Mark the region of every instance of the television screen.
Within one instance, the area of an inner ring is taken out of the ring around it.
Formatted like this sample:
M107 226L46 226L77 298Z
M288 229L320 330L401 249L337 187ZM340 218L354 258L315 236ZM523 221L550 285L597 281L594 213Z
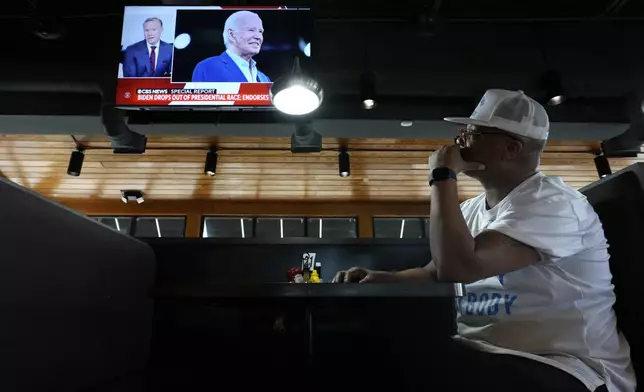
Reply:
M202 108L220 108L245 107L268 108L272 107L269 95L271 84L278 78L292 71L295 58L299 57L303 68L307 68L310 57L313 28L313 20L309 8L265 7L175 6L142 7L125 7L121 44L121 53L118 73L116 106L123 108L155 108L176 106Z

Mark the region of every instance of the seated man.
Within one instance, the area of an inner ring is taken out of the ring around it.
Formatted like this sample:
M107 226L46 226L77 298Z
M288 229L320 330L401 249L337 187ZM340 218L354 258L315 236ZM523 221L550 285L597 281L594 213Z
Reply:
M615 301L605 236L597 215L584 196L555 177L548 177L538 171L539 159L548 136L549 120L543 107L520 91L488 90L470 118L446 118L447 121L468 125L455 140L457 145L441 147L429 159L431 195L430 242L433 260L423 268L395 272L373 271L357 268L336 273L334 282L414 282L435 280L466 283L466 295L457 301L457 334L451 347L458 352L458 362L442 361L423 367L423 380L435 375L443 390L548 391L593 391L634 392L636 384L627 341L617 329L613 305ZM456 177L461 172L480 181L485 189L484 193L459 205ZM442 377L451 372L450 366L462 371L462 377Z

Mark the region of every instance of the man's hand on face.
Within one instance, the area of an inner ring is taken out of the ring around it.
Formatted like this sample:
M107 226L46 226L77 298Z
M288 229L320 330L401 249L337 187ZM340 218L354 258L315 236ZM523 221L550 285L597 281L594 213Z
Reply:
M474 170L485 170L485 165L475 162L468 162L463 159L461 155L460 147L456 145L451 145L449 146L444 146L434 152L429 159L429 163L430 175L435 168L446 167L458 174L465 171Z
M335 283L386 283L392 281L392 274L384 271L374 271L357 267L353 267L348 270L337 272L332 282Z

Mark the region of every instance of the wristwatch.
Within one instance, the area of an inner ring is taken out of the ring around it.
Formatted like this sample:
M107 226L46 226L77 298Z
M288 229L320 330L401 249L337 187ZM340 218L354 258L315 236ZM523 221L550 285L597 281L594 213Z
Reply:
M434 182L441 181L449 179L457 180L457 176L454 171L447 167L440 167L433 169L430 176L429 185L432 186Z

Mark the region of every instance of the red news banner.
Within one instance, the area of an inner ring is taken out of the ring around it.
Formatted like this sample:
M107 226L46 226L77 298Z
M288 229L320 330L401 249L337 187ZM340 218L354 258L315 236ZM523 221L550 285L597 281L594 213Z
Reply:
M272 105L269 94L271 83L220 83L225 87L221 89L211 88L201 88L185 89L186 83L172 83L169 79L135 78L130 79L118 79L116 105L125 106L167 106L176 103L180 105L189 106L191 102L198 106L207 103L213 105L240 106L268 106Z

